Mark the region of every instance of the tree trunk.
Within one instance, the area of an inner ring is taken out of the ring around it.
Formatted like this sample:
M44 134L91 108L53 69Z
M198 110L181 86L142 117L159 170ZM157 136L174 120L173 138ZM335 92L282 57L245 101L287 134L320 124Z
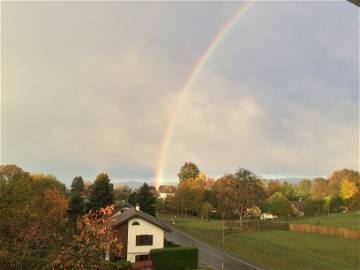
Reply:
M242 205L239 212L240 214L240 229L243 230L243 209Z

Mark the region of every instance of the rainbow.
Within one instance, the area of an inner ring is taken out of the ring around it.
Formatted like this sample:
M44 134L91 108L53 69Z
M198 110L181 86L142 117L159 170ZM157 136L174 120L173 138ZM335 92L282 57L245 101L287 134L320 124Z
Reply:
M250 5L254 0L247 0L242 3L237 11L224 25L221 29L214 37L208 46L198 58L196 62L193 65L190 74L187 78L181 90L175 106L169 116L167 124L164 132L162 141L160 149L160 153L157 165L155 172L154 180L154 184L157 188L161 184L162 180L162 174L167 151L171 135L174 128L178 113L188 93L192 87L198 75L210 57L227 34L246 11Z

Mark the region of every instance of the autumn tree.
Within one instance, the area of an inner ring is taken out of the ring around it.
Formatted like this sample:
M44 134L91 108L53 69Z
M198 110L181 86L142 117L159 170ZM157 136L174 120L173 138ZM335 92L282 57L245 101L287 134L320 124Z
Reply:
M99 173L101 174L98 174L94 183L91 187L89 198L88 208L91 209L98 209L104 207L105 207L114 203L114 196L113 185L114 184L110 183L110 179L108 175L104 173Z
M296 194L296 190L294 185L285 181L281 184L280 191L288 200L295 200L297 196Z
M116 265L106 260L111 258L120 256L123 245L118 236L118 234L111 230L111 225L109 219L114 209L113 204L95 211L91 211L78 219L77 226L77 233L73 235L72 239L63 245L59 252L51 258L52 269L77 269L81 270L92 269L122 269L131 270L131 264L127 262L122 264L122 267L113 267Z
M32 178L29 173L14 165L5 165L0 167L0 255L3 247L9 251L8 255L13 264L5 268L13 269L11 268L21 269L24 264L30 269L39 269L43 267L45 263L47 254L52 252L56 247L57 244L65 239L66 233L66 219L65 215L67 208L67 201L55 179L48 178L44 181L39 178Z
M296 191L298 196L302 199L309 199L311 195L311 187L312 183L311 180L307 179L302 179L297 185Z
M341 182L346 179L351 182L353 182L356 186L360 187L360 175L358 171L355 171L347 169L342 169L344 170L336 171L330 175L328 189L329 187L329 194L333 197L341 196L340 195Z
M178 174L179 180L181 181L186 180L191 178L194 179L198 176L200 172L196 164L192 162L185 162L185 163L181 168Z
M269 180L267 184L266 193L267 197L269 197L274 194L274 193L282 191L281 190L281 185L280 181L276 180Z
M347 179L343 179L340 183L340 187L339 194L341 198L345 200L350 199L358 192L358 188L355 183Z
M205 187L206 175L201 173L195 178L189 178L185 181L180 182L178 186L178 190L175 197L176 202L182 213L186 212L190 212L194 214L200 215L201 211L201 207L204 197L205 191Z
M328 194L328 182L326 179L319 177L315 179L314 179L312 183L311 190L311 198L314 200L321 200L325 198Z
M276 214L279 216L282 216L286 218L286 221L289 215L293 213L292 208L289 201L282 193L278 192L276 192L267 200L269 208L271 213Z
M239 215L241 227L243 222L243 217L247 208L252 207L256 205L260 205L261 201L264 199L265 195L261 182L252 172L246 169L241 168L234 174L235 186L235 197L233 198L235 207L235 209Z

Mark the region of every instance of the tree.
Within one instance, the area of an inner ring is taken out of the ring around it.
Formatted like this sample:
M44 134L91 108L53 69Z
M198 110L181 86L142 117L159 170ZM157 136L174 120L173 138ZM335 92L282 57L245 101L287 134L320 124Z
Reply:
M276 180L270 180L267 185L266 193L267 197L269 197L274 194L274 193L282 191L281 190L281 185L280 181Z
M355 183L347 179L343 179L340 183L340 191L339 193L341 198L345 200L350 199L358 192L358 188L355 184Z
M50 179L44 181L32 178L29 173L24 171L15 165L0 166L0 255L4 250L11 251L7 253L10 257L8 261L14 263L8 267L11 269L21 269L25 266L30 269L42 269L46 261L47 253L51 253L61 241L65 240L67 234L65 213L67 208L67 201L63 193L56 187L57 183Z
M265 195L261 182L252 172L246 169L241 168L234 174L235 186L235 192L236 196L233 198L235 207L235 209L239 215L241 228L243 224L243 217L247 208L252 207L256 205L260 205L261 201L264 199Z
M200 172L197 166L197 165L192 162L185 162L185 163L181 168L178 174L179 180L181 181L186 180L191 178L194 179L198 176Z
M116 186L114 189L114 195L115 201L128 201L128 199L131 193L131 189L126 185L122 186Z
M319 177L315 179L314 179L312 183L311 190L311 196L313 200L321 200L325 198L328 194L328 182L326 179Z
M341 196L340 195L340 187L342 180L346 179L353 183L359 187L360 185L360 175L358 171L349 170L347 169L342 169L344 170L336 171L330 176L329 181L329 194L333 197Z
M289 200L295 200L296 198L296 191L294 185L291 184L286 181L284 181L281 186L280 189L281 193Z
M209 213L211 213L213 210L213 205L210 203L205 201L202 205L201 208L201 215L202 219L206 219L204 220L208 221Z
M156 216L156 199L155 194L152 193L150 188L148 184L144 183L139 189L139 190L131 194L129 198L129 203L133 205L134 206L136 206L136 204L139 204L140 208L140 210L149 214L153 216Z
M98 174L94 183L91 188L89 199L88 208L91 209L99 209L103 207L105 207L114 203L114 199L113 184L111 184L108 175L104 173L100 173L99 176Z
M71 185L71 192L75 192L82 193L85 191L85 187L83 179L81 176L78 176L74 178Z
M271 213L276 214L279 216L282 216L286 218L286 221L289 215L293 213L292 208L289 201L282 193L278 192L275 192L268 200L268 205L270 209Z
M325 204L324 200L310 200L312 201L308 201L305 205L304 214L307 215L315 215L317 219L317 223L319 224L319 220L318 218L319 214L324 212L325 210Z
M311 187L312 183L311 180L307 179L303 179L298 183L296 192L300 199L305 199L305 200L310 198L311 192Z
M115 268L111 262L106 261L106 254L112 257L118 257L123 247L117 234L108 227L106 221L113 212L114 206L110 205L94 212L90 212L78 219L77 226L77 234L74 234L70 241L66 242L55 256L51 258L51 269L77 269L81 270L92 269L131 269L130 263L123 264L122 267Z
M175 197L178 206L182 213L186 213L190 212L194 214L200 215L201 211L201 206L204 198L205 190L205 182L206 178L205 174L198 174L197 178L190 178L185 181L180 182L178 186L178 190Z
M84 184L83 180L81 176L78 176L73 179L71 186L70 198L68 211L70 215L73 219L76 219L78 215L82 214L83 213L85 209L84 190Z
M38 174L32 174L29 176L33 179L32 183L33 189L36 190L40 191L46 189L56 189L60 191L63 195L67 195L67 189L65 185L66 184L61 183L56 177L52 175L48 175L40 173L36 173Z

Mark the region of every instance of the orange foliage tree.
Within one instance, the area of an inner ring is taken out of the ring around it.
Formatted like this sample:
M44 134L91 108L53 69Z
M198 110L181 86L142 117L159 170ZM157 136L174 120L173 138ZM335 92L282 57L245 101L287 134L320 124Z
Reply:
M131 264L123 263L120 268L116 267L106 260L110 255L115 256L121 253L122 244L119 240L116 233L109 228L107 220L114 210L114 206L111 205L106 207L102 208L97 211L92 211L78 218L77 225L77 233L73 235L72 240L61 248L59 253L53 261L53 269L129 269Z

